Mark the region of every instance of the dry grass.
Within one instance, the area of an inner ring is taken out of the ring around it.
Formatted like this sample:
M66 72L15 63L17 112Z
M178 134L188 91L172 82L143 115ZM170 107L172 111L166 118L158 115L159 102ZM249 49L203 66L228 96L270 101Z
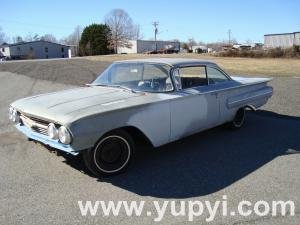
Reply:
M242 58L220 57L215 57L205 54L194 54L190 53L188 54L150 55L142 54L109 55L84 57L87 59L94 61L103 61L110 62L118 60L133 59L138 58L161 57L167 57L190 58L195 58L209 60L216 62L217 64L230 74L235 75L243 74L244 75L248 74L251 75L278 76L295 76L300 77L300 59L264 58L255 59L251 58Z

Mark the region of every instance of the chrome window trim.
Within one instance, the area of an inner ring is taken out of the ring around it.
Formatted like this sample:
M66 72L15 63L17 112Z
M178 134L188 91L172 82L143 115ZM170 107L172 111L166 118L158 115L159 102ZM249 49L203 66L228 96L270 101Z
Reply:
M210 63L212 64L186 64L182 66L171 67L173 68L170 71L172 79L173 85L174 90L178 91L183 90L193 89L205 86L203 85L201 85L188 88L184 89L178 89L176 85L175 86L174 70L177 69L188 67L205 67L206 76L207 82L207 86L212 85L218 85L216 84L210 84L209 81L207 71L207 67L209 67L217 70L223 74L227 79L228 77L228 81L225 82L234 81L227 73L218 66L216 64ZM206 92L209 93L214 92L219 90L213 90L215 91ZM226 89L218 89L221 90L228 90ZM231 87L227 89L231 89L233 87Z
M171 68L173 69L169 71L172 72L172 79L174 83L173 87L177 90L175 91L186 90L199 87L207 86L209 85L209 81L207 75L207 68L206 70L207 65L203 64L186 64L182 66L178 66ZM177 89L179 88L175 85L174 70L177 69L185 68L187 67L204 67L206 76L207 84L208 85L201 85L187 88L183 89Z

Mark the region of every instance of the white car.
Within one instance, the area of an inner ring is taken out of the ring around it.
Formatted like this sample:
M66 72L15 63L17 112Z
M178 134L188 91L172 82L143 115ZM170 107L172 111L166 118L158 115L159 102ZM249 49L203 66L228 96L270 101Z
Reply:
M272 79L266 78L251 78L231 77L221 69L213 62L189 59L153 58L147 59L120 61L114 63L108 68L92 83L85 87L30 97L18 100L11 104L10 111L10 117L18 129L31 139L41 142L54 148L72 154L83 154L85 164L92 172L98 176L115 174L125 170L133 158L136 138L141 137L145 138L155 147L161 146L197 132L217 126L228 122L234 129L243 126L245 115L245 108L255 109L265 104L272 95L274 89L266 84Z

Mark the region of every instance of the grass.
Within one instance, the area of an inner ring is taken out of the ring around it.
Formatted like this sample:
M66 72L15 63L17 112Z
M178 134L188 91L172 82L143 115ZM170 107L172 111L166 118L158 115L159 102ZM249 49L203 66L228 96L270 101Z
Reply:
M135 54L113 55L94 56L84 57L89 60L96 61L103 61L112 62L118 60L155 57L161 57L194 58L208 60L210 60L216 63L228 73L232 75L251 75L276 77L277 76L293 76L300 77L300 59L274 58L242 58L220 57L216 57L206 54L196 54L190 53L188 54L169 54L157 55Z

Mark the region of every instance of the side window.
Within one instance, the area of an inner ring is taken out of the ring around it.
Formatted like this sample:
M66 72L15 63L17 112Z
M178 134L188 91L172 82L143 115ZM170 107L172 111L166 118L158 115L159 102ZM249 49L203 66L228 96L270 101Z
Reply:
M207 85L207 80L205 66L197 66L193 67L184 67L179 69L179 73L181 82L181 85L182 89L183 89L200 86Z
M229 80L228 77L227 77L220 71L214 68L208 67L207 68L207 74L209 82L209 84L214 84L224 82Z

